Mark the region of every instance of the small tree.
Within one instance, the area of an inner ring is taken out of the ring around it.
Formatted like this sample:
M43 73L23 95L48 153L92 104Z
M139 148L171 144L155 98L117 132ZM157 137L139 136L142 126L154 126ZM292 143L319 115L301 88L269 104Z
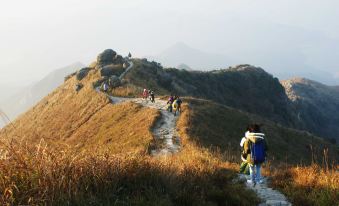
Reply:
M128 58L131 58L132 56L130 52L129 51Z

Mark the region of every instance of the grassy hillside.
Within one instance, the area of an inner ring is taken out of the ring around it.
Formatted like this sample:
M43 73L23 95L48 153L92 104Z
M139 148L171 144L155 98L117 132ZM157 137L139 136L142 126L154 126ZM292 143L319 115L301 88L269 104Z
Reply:
M23 87L19 90L13 89L8 90L12 94L6 98L0 98L0 106L3 111L11 118L9 119L14 119L21 113L25 112L36 104L49 93L54 90L63 83L64 77L70 73L74 72L78 70L84 66L82 63L78 62L70 65L66 67L55 70L50 73L39 81L31 85Z
M236 166L230 163L224 162L208 150L201 148L190 142L188 134L183 133L184 149L176 156L158 159L150 157L147 153L148 148L152 141L151 129L159 114L157 110L145 108L132 103L125 103L117 105L110 104L107 97L93 90L92 83L98 79L98 71L92 70L88 76L80 82L85 86L77 93L74 88L77 83L75 76L68 79L66 83L49 95L32 109L20 117L10 126L0 132L0 191L2 195L0 199L1 204L17 205L21 204L28 205L140 205L256 205L259 201L253 192L246 190L242 184L232 181L236 176Z
M184 114L186 117L185 127L191 139L204 148L218 147L225 154L228 160L238 161L240 156L240 148L239 143L246 130L246 126L251 123L259 123L263 125L263 132L267 134L266 138L269 148L269 159L275 163L287 162L290 163L309 163L313 160L322 160L323 156L323 149L328 148L329 150L330 162L336 161L339 154L339 148L317 137L305 132L286 128L280 125L264 119L258 116L247 113L209 101L193 99L184 99L189 103L184 109Z
M322 167L318 165L314 164L315 165L304 167L287 167L276 168L272 173L272 186L281 190L291 201L295 205L311 205L313 206L324 205L328 206L337 205L339 201L339 175L338 171L339 167L327 168Z
M129 103L118 105L112 105L106 96L97 92L92 88L92 84L98 77L98 72L92 71L87 78L80 82L85 86L77 93L75 90L75 86L78 82L75 77L69 79L66 83L50 94L34 107L15 121L10 125L0 131L0 138L10 139L11 138L19 139L31 143L38 143L42 139L49 144L66 144L74 146L79 149L102 147L109 149L115 148L115 151L127 152L131 146L133 151L138 148L143 151L153 137L148 130L153 124L158 114L157 111L148 109L134 104Z
M207 99L252 113L257 114L266 118L292 126L297 124L296 118L283 88L277 79L260 68L255 67L248 65L240 65L229 69L206 72L191 71L172 69L163 69L158 63L135 59L134 62L135 68L126 77L130 84L133 84L142 88L145 87L153 89L159 94L167 94L171 93L183 96L194 96L192 97Z
M339 126L339 116L334 114L338 112L339 108L339 92L336 87L330 86L325 85L311 80L300 78L293 78L295 79L286 80L281 82L285 88L289 98L298 112L298 118L304 122L304 128L312 133L320 135L329 139L334 143L339 142Z
M181 151L176 155L157 158L150 157L147 152L153 141L151 130L160 114L157 110L143 107L133 103L126 103L112 105L107 97L93 89L93 82L100 80L100 72L96 69L90 69L88 76L80 81L76 81L76 76L70 76L66 82L30 110L0 132L0 195L0 203L11 205L113 205L256 205L260 202L253 192L246 190L243 184L235 181L240 155L239 141L244 134L246 126L253 122L262 123L269 146L269 161L265 168L265 173L272 172L270 165L285 165L299 163L307 164L311 162L337 165L336 161L339 154L338 148L325 142L319 138L304 132L286 128L267 119L210 101L193 98L184 98L183 112L176 125L181 139ZM158 88L157 94L168 94L167 82L168 78L175 78L169 83L175 92L188 92L192 85L181 86L199 77L203 83L205 78L218 78L219 73L211 72L207 76L202 73L182 75L187 78L192 75L190 80L179 82L171 70L165 71L156 64L136 59L136 68L127 75L124 86L112 91L121 95L138 94L140 88L147 85L153 89ZM290 191L298 191L297 184L285 185L275 181L274 185L284 190L288 195ZM240 92L238 98L244 98L250 94L257 95L262 91L260 86L258 91L251 90L244 94ZM222 75L238 76L238 71L231 70L221 71ZM241 74L239 78L256 78L257 73ZM75 86L80 83L84 86L79 92L75 92ZM327 190L330 186L333 175L324 184ZM298 181L297 174L288 179L292 183ZM273 99L268 101L261 109L273 103ZM329 151L327 156L323 156L323 151ZM267 75L268 81L276 81ZM208 89L209 85L198 88ZM210 91L212 100L215 95Z
M159 95L177 94L181 96L191 96L197 98L207 99L224 105L257 115L264 118L283 125L283 126L308 131L318 136L323 137L330 142L335 143L337 131L337 119L336 115L331 115L336 112L337 102L336 94L333 88L329 89L323 85L307 86L294 85L292 90L298 90L292 94L301 96L295 101L291 97L290 90L285 83L281 84L278 79L269 74L260 68L249 65L240 65L226 69L210 71L209 72L178 70L179 69L163 68L158 62L150 62L145 59L133 59L134 64L134 68L125 78L125 84L121 87L113 90L114 95L140 95L142 88L149 88L155 91ZM124 94L122 88L129 92Z
M240 153L239 142L244 133L247 124L255 122L263 124L263 131L266 135L266 139L269 145L268 160L263 166L263 173L272 177L271 187L281 190L294 205L308 205L312 206L325 205L336 205L339 200L339 180L338 171L339 167L338 163L339 151L338 147L308 133L286 128L257 116L242 112L210 101L193 99L184 99L188 103L184 106L182 115L178 123L182 137L186 137L185 141L195 145L200 148L206 148L222 161L231 162L240 162Z

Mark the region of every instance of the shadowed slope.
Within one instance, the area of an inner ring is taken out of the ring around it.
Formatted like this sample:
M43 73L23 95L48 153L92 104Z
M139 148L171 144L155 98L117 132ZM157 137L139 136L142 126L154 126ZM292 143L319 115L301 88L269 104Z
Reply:
M310 163L312 157L318 160L323 160L323 148L329 148L330 159L335 161L339 154L339 150L336 146L306 132L296 130L287 128L267 120L255 115L239 111L210 101L193 99L184 99L190 103L185 106L183 114L185 117L179 121L179 126L184 129L190 137L190 139L205 148L218 147L222 152L226 152L226 159L233 161L240 161L240 148L239 144L241 139L246 131L246 126L251 123L255 122L263 124L263 132L267 134L266 138L269 148L269 159L274 160L273 163L285 162L292 163ZM313 155L311 150L313 150Z
M293 78L293 79L282 81L281 82L284 87L289 98L292 102L298 114L298 118L304 123L303 128L315 134L328 138L331 142L335 143L335 142L339 143L339 116L335 114L339 111L339 92L337 88L332 86L328 86L315 81L310 80L302 78Z

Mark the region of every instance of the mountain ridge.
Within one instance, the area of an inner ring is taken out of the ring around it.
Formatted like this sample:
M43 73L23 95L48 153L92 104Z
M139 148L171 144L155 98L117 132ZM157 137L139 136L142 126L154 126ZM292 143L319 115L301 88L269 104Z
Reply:
M324 84L311 80L304 78L297 77L289 80L285 80L281 82L285 89L287 95L292 102L295 109L298 113L298 117L301 121L307 123L303 125L303 128L312 132L330 139L331 142L339 142L339 135L337 135L339 131L338 124L339 126L339 119L336 115L332 115L339 111L339 90L334 86L328 86Z
M74 72L84 66L81 62L75 62L65 67L57 69L51 72L42 79L36 82L29 86L22 89L5 100L1 101L0 105L2 109L11 119L15 119L20 113L24 112L28 109L33 106L37 103L43 98L63 83L65 76L69 74Z

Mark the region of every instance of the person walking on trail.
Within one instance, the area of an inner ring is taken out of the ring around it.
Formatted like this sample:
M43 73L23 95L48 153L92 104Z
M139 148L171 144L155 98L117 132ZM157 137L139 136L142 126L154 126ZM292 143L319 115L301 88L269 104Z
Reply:
M167 103L167 110L170 112L172 112L172 108L173 110L172 106L173 102L174 102L174 98L173 95L171 95L168 100Z
M143 91L143 95L142 93L143 99L147 100L149 93L148 95L148 90L145 88Z
M259 125L255 124L249 126L249 131L245 133L246 140L244 143L244 149L243 154L246 155L246 159L249 165L251 179L246 181L249 183L254 185L255 187L256 183L262 183L261 174L261 165L265 162L266 158L267 144L265 138L265 134L261 133L261 130Z
M148 89L148 99L151 100L151 89Z
M105 81L102 85L102 89L105 93L106 92L108 91L108 85Z
M181 108L182 100L178 97L180 96L176 96L172 106L174 111L174 116L176 116L177 112L180 112L181 114Z
M155 103L155 95L153 90L151 90L150 95L150 99L152 103Z
M244 137L241 139L240 146L242 148L241 159L242 161L239 169L239 173L241 174L250 175L249 166L248 162L247 161L247 155L248 154L244 153L244 145L247 140L246 135L247 132L249 131L247 127L247 130Z

